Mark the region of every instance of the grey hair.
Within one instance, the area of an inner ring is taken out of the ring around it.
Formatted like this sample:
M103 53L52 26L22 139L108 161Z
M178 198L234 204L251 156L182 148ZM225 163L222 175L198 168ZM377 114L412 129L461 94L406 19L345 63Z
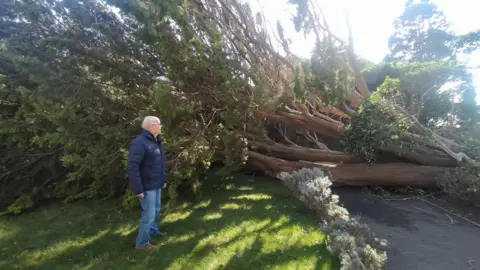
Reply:
M153 124L158 124L156 123L160 124L161 122L159 118L154 116L146 116L143 121L142 123L142 127L143 129L147 128L148 125Z

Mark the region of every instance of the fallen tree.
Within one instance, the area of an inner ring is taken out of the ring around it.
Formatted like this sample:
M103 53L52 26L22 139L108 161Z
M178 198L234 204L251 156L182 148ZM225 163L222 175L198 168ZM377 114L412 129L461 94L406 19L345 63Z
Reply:
M337 186L374 186L378 185L385 186L405 186L425 188L432 187L438 187L438 181L442 179L441 176L447 173L452 173L453 169L449 168L434 166L424 166L407 163L392 163L369 165L363 163L353 164L329 164L317 162L295 161L289 161L260 154L251 151L250 156L250 161L252 166L257 167L270 176L275 177L282 172L293 172L303 168L313 168L318 167L330 173L331 181Z
M293 1L299 12L295 18L297 29L315 34L316 44L310 59L302 59L290 52L290 42L279 22L275 30L261 13L254 13L248 5L238 0L140 1L113 0L106 2L91 0L79 2L69 0L58 2L2 2L1 25L1 57L2 91L6 93L0 105L9 111L2 119L2 136L9 138L16 134L23 134L22 139L2 140L1 149L30 149L22 156L8 157L10 166L3 168L0 180L5 187L18 184L19 188L3 189L8 206L14 199L47 198L77 199L94 196L112 196L125 193L126 187L123 168L129 141L138 131L142 115L153 114L160 116L163 121L169 168L169 195L174 198L178 185L187 182L197 191L203 175L214 161L221 160L227 171L248 165L252 169L277 177L280 172L292 172L305 167L320 167L328 171L334 184L433 187L438 185L442 174L466 163L476 167L476 162L466 154L464 145L437 133L416 117L423 101L402 82L415 85L410 77L382 80L374 93L368 88L351 41L345 42L331 32L319 6L313 1ZM429 77L440 78L434 85L440 85L449 79L443 73L456 67L446 64L418 68L415 79L427 69ZM28 162L54 150L47 163L56 170L32 169ZM18 133L19 127L27 127L30 133Z
M255 18L243 5L235 1L220 0L210 2L194 1L186 7L197 20L207 22L211 28L202 28L206 36L216 34L222 37L225 51L236 56L239 61L235 63L234 69L249 77L254 83L244 83L239 92L233 95L237 108L230 107L244 117L241 128L225 121L219 121L237 131L236 136L247 139L242 154L247 156L241 160L249 160L249 165L274 177L281 172L291 172L304 167L323 167L329 171L333 182L342 185L379 185L390 186L407 185L419 187L433 187L438 185L439 176L449 171L449 167L459 166L463 162L472 162L469 158L452 150L450 141L429 131L393 96L377 96L375 113L383 114L376 117L386 126L387 132L375 141L370 152L386 152L402 159L395 163L372 165L362 164L361 151L350 151L354 154L330 150L324 140L344 140L346 135L345 127L349 124L355 126L355 116L365 100L371 100L371 94L358 67L352 44L348 45L329 31L326 24L320 24L321 20L316 17L320 12L311 1L306 2L307 11L303 18L304 28L312 28L317 38L317 47L311 59L301 60L289 52L288 44L279 25L278 35L283 51L278 53L267 34L267 23L259 12ZM211 100L201 99L202 106L209 105L219 108L230 106L228 100ZM178 87L171 83L189 99L198 94L198 87L190 89L184 85ZM369 142L359 140L352 143L360 148ZM396 127L400 121L403 125L403 131ZM399 136L394 140L386 139L395 134ZM347 133L350 138L359 129ZM168 111L161 114L168 118ZM205 94L212 91L205 89ZM264 94L263 98L255 98Z

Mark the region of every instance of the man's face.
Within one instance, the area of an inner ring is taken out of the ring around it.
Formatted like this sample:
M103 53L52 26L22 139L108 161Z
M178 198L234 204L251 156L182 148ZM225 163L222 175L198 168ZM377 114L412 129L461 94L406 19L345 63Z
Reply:
M150 132L155 135L159 135L161 134L161 130L162 126L161 123L153 123L151 124L150 125Z

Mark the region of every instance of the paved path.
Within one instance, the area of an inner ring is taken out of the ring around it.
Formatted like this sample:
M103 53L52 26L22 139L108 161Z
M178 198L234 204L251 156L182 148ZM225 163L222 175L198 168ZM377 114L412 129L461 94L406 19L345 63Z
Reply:
M387 270L447 270L480 269L480 228L461 219L428 203L430 202L465 216L478 223L480 219L480 208L470 207L461 207L457 204L434 198L395 200L386 200L358 189L340 188L334 189L334 193L339 195L341 203L347 208L352 215L359 215L362 221L368 224L378 237L388 239L388 245L386 249L388 257Z

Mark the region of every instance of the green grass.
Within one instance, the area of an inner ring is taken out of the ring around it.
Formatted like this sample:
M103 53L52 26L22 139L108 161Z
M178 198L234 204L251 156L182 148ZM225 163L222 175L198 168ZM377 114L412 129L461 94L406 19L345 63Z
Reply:
M44 206L35 211L14 217L1 217L0 222L0 269L184 269L338 269L338 261L330 256L324 245L324 235L317 230L318 220L294 198L290 196L290 192L278 181L247 176L237 176L236 178L223 184L219 181L206 185L203 200L197 204L185 202L175 209L165 214L160 226L170 234L167 238L154 238L159 247L156 251L138 251L133 249L140 210L124 211L119 201L83 202L67 205Z

